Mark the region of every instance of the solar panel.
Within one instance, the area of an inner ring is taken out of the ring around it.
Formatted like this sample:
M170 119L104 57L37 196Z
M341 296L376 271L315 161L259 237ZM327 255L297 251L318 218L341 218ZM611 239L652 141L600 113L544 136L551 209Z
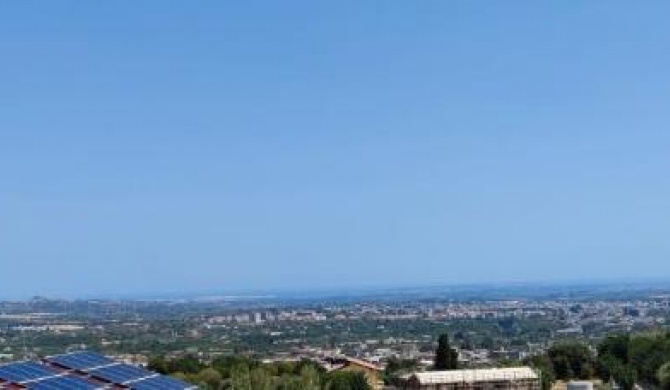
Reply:
M88 371L90 375L115 383L122 384L131 381L151 376L157 375L157 374L137 366L119 363L120 364L111 365Z
M138 366L122 363L118 363L102 355L85 351L49 357L40 362L30 361L0 365L0 389L10 386L14 388L22 388L40 390L93 390L120 387L139 390L185 390L196 389L196 387L182 381L150 371Z
M48 361L71 369L82 370L93 368L114 363L114 361L102 355L86 351L81 351L63 355L54 356L46 359Z
M35 362L29 362L12 363L0 366L0 378L10 382L14 382L18 383L51 376L55 375L59 372L55 370Z
M61 390L65 389L70 390L93 390L102 388L81 378L66 376L60 376L58 377L54 377L36 382L31 383L27 385L28 389L41 390Z
M188 384L177 379L166 376L159 375L149 378L130 384L131 389L140 390L181 390L194 388L194 386Z

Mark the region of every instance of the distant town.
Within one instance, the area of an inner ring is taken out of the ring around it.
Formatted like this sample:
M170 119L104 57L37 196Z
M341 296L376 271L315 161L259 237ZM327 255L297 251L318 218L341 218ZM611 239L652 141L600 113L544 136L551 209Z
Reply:
M267 363L311 361L326 365L343 358L369 363L382 369L399 362L411 362L412 369L417 372L429 370L435 364L435 351L439 335L449 334L451 345L457 353L458 366L464 368L492 368L527 364L535 357L546 355L553 346L566 342L578 342L593 350L609 335L647 333L667 330L670 322L670 293L659 288L583 287L509 288L503 296L497 289L432 291L398 290L376 294L321 297L254 297L249 299L225 298L162 300L67 300L38 297L22 301L0 302L0 360L15 361L84 350L98 351L121 361L147 366L152 364L151 359L175 360L187 357L205 363L228 356L243 357ZM511 290L517 297L509 297Z

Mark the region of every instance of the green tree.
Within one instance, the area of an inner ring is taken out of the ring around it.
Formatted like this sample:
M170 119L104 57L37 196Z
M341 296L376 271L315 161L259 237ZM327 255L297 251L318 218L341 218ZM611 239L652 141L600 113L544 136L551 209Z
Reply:
M613 380L625 390L631 389L637 380L637 372L630 362L630 351L631 339L628 334L620 334L606 337L598 346L598 358L596 366L596 370L599 377L605 381Z
M181 372L174 372L176 373L171 373L170 375L175 378L183 381L188 382L190 381L190 378L185 374Z
M670 362L667 362L660 367L657 373L657 379L660 385L663 390L670 390Z
M449 370L458 368L458 354L455 349L451 348L448 333L444 333L439 336L438 340L438 344L437 348L435 352L434 363L434 369L439 370Z
M218 390L221 385L222 377L220 373L214 368L209 367L200 371L197 375L197 382L207 387L207 389Z
M239 363L231 369L230 373L231 383L231 390L253 390L251 386L251 382L249 366L244 363Z
M280 390L307 390L300 378L294 375L290 374L285 374L276 380L276 385L273 389Z
M598 346L598 356L601 357L609 356L617 360L623 364L629 364L629 352L630 336L627 334L619 334L617 335L611 335L605 338Z
M611 368L611 378L624 390L631 390L637 381L638 376L635 369L627 365L623 365L619 364Z
M195 356L187 355L174 360L173 360L168 363L168 370L170 373L175 372L182 372L188 374L196 374L202 370L205 366Z
M321 387L321 376L318 370L312 365L304 365L301 370L300 375L301 380L304 386L304 389L311 390L319 390Z
M595 359L591 351L586 344L575 342L568 342L554 345L548 350L548 356L551 362L553 371L557 379L565 380L577 378L582 379L589 379L595 375Z
M220 372L223 378L231 378L231 370L235 367L241 364L246 364L249 369L257 367L259 363L248 358L239 356L222 356L218 357L211 362L210 366Z
M383 373L384 382L389 385L401 385L400 376L414 371L418 370L419 366L418 360L414 359L402 359L391 357L388 361Z
M338 371L330 375L326 386L326 390L371 390L371 388L364 375L364 374L357 372L350 372Z
M630 365L636 370L639 381L655 384L657 381L657 373L661 366L670 360L670 341L663 335L653 334L655 335L644 335L636 336L631 338L628 351Z
M169 374L168 362L166 360L163 356L155 356L150 358L147 365L150 370L157 372L161 374Z
M550 390L552 387L555 380L555 377L552 365L552 363L547 355L537 355L529 358L524 361L524 362L532 367L539 372L541 381L541 386L542 390Z
M258 367L250 370L250 378L251 388L255 390L268 390L272 389L272 377L270 373L267 368L263 367Z

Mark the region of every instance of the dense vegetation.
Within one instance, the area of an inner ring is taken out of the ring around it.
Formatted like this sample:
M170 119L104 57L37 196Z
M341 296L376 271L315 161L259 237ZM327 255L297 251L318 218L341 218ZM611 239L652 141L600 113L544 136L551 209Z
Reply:
M210 363L204 363L193 356L185 356L174 359L166 359L162 357L155 357L149 360L149 368L158 372L171 375L201 386L203 389L216 390L316 390L324 389L329 390L369 390L370 388L364 376L360 373L339 371L328 373L320 366L311 361L263 363L249 358L230 356L216 358Z
M554 380L583 379L592 379L599 378L606 382L613 380L625 390L631 389L635 383L658 386L664 389L670 389L670 332L664 333L640 334L631 336L627 334L613 335L608 336L599 344L595 350L580 342L568 342L556 344L549 349L546 355L532 357L525 362L540 370L543 375L545 389Z

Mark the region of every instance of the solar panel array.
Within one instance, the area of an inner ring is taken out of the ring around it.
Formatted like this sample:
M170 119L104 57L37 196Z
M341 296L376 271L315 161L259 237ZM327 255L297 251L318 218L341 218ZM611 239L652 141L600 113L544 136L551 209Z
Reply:
M49 357L40 362L28 361L0 365L0 389L25 388L39 390L81 390L114 389L121 388L143 390L180 390L195 389L196 387L176 379L158 374L138 366L117 362L102 355L86 351L77 352Z
M11 382L24 382L52 376L58 373L57 371L46 366L30 361L22 362L8 364L0 367L0 377L6 381Z
M183 389L183 382L170 377L164 376L155 376L150 378L144 379L133 383L131 388L138 390L178 390Z
M28 388L38 390L56 390L60 389L77 390L94 390L103 388L101 386L88 381L82 378L70 376L59 376L42 380L28 385Z
M115 364L88 371L88 373L95 377L103 379L110 382L123 384L156 375L150 371L144 369L136 366L125 364Z

